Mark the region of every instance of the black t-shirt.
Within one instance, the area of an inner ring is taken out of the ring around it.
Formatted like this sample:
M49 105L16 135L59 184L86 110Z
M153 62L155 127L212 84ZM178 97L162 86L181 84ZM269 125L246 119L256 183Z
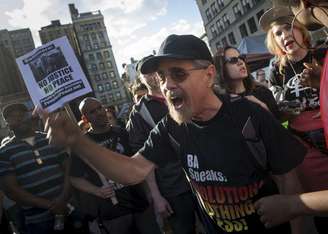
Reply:
M110 199L106 199L106 211L104 212L107 219L111 219L135 212L143 210L148 206L148 203L142 189L141 185L129 186L124 186L121 184L110 181L110 183L114 183L114 188L116 195L119 202L117 205L113 206ZM128 136L125 130L118 127L113 127L107 132L99 134L94 134L89 132L85 134L98 144L115 151L127 155L131 155L131 151L128 142ZM74 177L80 177L85 179L94 185L101 187L103 185L97 173L82 160L79 157L75 156L71 158L72 160L70 175ZM94 195L87 194L89 196L80 196L87 199L89 197ZM99 199L92 199L93 203ZM102 203L98 204L94 204L94 206L101 205ZM83 201L82 205L85 204L86 201ZM79 191L81 193L85 193L80 191Z
M293 62L291 61L287 62L286 66L283 70L283 76L279 71L279 65L275 64L273 65L269 75L270 83L274 86L278 86L282 88L286 89L285 100L290 101L295 101L301 103L301 107L305 109L311 108L312 109L319 107L319 90L312 88L308 87L304 87L299 84L299 79L300 75L306 67L302 64L305 62L310 64L314 59L321 64L325 56L326 49L319 49L313 52L310 52L301 60L297 62Z
M131 112L129 120L127 124L127 129L129 136L129 142L133 153L137 152L141 148L142 148L145 142L148 138L149 134L153 127L148 123L144 120L140 113L143 111L142 105L144 105L148 110L154 123L158 123L163 117L167 115L168 111L167 107L163 100L152 96L146 95L134 106ZM158 157L167 157L167 163L160 168L156 169L155 173L158 186L161 193L164 197L173 197L181 194L191 190L185 178L184 172L182 171L181 164L177 159L179 158L171 147L167 147L162 149L159 153Z
M152 157L162 148L169 147L170 143L168 132L180 143L181 160L194 186L200 194L204 201L207 213L213 217L222 233L289 233L284 227L277 227L276 232L267 231L260 221L253 205L254 201L273 192L269 192L263 176L249 159L252 156L240 131L241 127L236 127L235 121L233 121L226 105L239 105L234 107L242 113L251 113L246 108L252 107L251 115L254 127L263 141L267 152L268 166L273 174L277 175L286 173L302 162L306 152L305 148L266 111L252 103L245 105L245 99L230 104L224 103L216 115L210 121L197 123L193 122L186 125L178 125L169 118L163 119L152 131L149 138L139 153L159 166L165 164L165 158Z

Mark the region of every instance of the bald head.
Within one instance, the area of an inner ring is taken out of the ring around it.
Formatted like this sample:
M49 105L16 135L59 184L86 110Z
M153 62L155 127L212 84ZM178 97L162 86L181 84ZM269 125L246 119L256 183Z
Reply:
M85 98L80 102L79 107L80 113L83 115L85 115L88 104L94 102L100 103L99 100L93 97L89 97Z
M90 123L91 126L94 131L100 132L107 129L108 124L108 120L104 106L102 105L100 101L95 98L91 97L86 97L88 98L83 99L80 104L79 107L83 119Z

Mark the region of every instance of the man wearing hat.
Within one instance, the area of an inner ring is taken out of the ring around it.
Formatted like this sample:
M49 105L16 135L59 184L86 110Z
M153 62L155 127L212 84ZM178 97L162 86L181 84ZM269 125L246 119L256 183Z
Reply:
M46 234L53 232L54 226L55 215L65 215L68 210L67 205L68 199L70 198L68 174L68 157L67 153L49 144L45 134L39 132L35 132L35 120L32 116L32 114L24 104L18 103L8 105L3 109L3 116L7 123L9 128L15 135L0 147L0 173L1 183L7 196L19 204L22 208L27 228L29 233Z
M205 43L200 39L192 35L170 35L163 42L157 55L145 61L140 68L141 73L156 72L160 83L160 87L169 109L169 115L162 119L151 132L148 139L142 148L131 158L109 151L97 146L83 136L77 128L58 115L42 116L47 119L47 128L51 142L67 146L89 160L96 167L109 177L122 183L129 184L137 183L143 180L157 167L165 167L170 160L174 160L175 155L162 155L161 151L165 148L174 148L178 154L180 162L202 202L203 217L207 217L205 225L208 233L288 233L288 226L280 226L273 229L266 229L265 226L269 226L271 220L262 220L265 224L263 225L258 215L262 210L255 211L254 202L260 198L273 193L267 190L267 180L269 173L277 183L282 193L298 193L301 189L294 169L303 159L305 148L294 138L273 118L271 114L255 104L244 99L240 99L232 103L226 98L217 95L213 90L216 77L216 69L213 64L212 57ZM266 173L254 164L259 163L247 145L257 142L265 148L265 153L261 153L265 160ZM293 233L310 233L302 227L303 222L298 219L291 222ZM93 153L100 155L97 159L92 158Z
M160 151L161 157L165 157L169 155L175 155L175 157L170 157L176 160L168 162L166 166L157 168L154 173L150 173L146 180L150 190L150 194L153 201L156 213L163 219L167 219L171 227L174 234L190 234L195 233L195 224L194 203L189 184L186 179L175 152L170 148L164 148ZM148 94L142 97L140 101L134 106L127 124L127 128L129 135L129 142L135 154L141 148L142 148L147 139L150 132L161 119L168 114L168 110L164 98L161 92L156 73L155 72L147 73L141 73L140 69L143 63L155 56L151 55L139 61L137 65L137 70L140 80L147 88Z

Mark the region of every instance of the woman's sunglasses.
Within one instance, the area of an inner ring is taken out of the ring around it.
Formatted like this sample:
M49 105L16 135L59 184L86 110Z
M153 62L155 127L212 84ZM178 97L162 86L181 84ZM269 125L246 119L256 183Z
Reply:
M161 83L165 83L167 77L170 76L173 81L179 83L183 82L190 74L188 71L199 70L205 69L208 67L202 67L187 69L177 67L173 67L169 69L167 70L169 71L163 71L161 70L157 71L158 76L159 78L159 82Z
M246 60L246 55L240 55L236 57L225 58L225 63L236 64L238 63L239 59L245 62Z

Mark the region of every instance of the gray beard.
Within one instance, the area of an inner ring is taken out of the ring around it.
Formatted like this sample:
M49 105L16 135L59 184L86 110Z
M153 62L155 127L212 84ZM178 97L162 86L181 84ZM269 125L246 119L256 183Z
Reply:
M190 108L186 108L185 105L180 111L176 111L173 105L169 103L168 102L169 113L172 119L180 125L184 123L188 123L191 122L192 118L192 112Z

